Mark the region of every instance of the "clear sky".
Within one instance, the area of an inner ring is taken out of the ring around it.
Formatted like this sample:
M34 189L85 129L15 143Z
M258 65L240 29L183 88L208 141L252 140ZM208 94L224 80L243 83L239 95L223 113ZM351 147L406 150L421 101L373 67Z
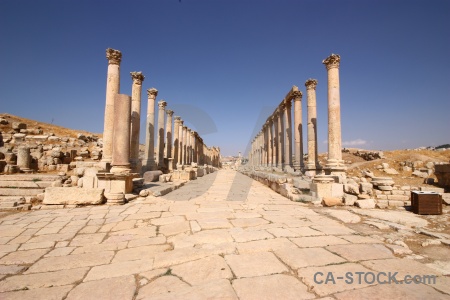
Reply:
M341 55L340 77L341 91L342 136L344 146L384 150L409 148L450 143L450 1L379 0L375 1L273 0L211 0L107 1L85 0L70 1L0 0L0 111L67 127L95 132L103 132L107 61L104 50L109 47L122 51L121 76L121 93L131 94L131 71L142 71L146 77L143 84L142 129L147 107L145 90L154 86L160 91L157 100L162 99L194 129L199 131L207 145L219 145L223 155L236 155L248 147L248 143L264 121L293 85L297 85L304 94L303 103L304 123L306 119L306 91L303 83L309 78L316 78L319 83L317 88L319 152L326 152L327 126L327 72L321 61L334 52Z

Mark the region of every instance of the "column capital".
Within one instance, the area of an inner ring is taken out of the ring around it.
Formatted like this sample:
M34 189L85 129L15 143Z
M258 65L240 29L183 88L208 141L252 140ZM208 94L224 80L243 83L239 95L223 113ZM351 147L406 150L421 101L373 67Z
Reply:
M323 61L322 63L326 65L327 70L331 69L332 68L339 68L340 64L340 56L337 54L332 54L324 60Z
M145 77L142 73L142 72L138 71L140 72L130 72L131 77L133 81L133 83L136 83L138 85L142 85L143 80L144 82Z
M285 108L285 104L286 106L284 99L279 105L278 109L278 113L282 113Z
M292 99L294 99L294 101L297 100L301 100L303 95L301 91L294 91L292 94Z
M179 116L174 116L174 122L178 123L182 122L181 117Z
M167 102L163 100L159 100L161 101L158 101L158 106L160 110L164 110L167 105Z
M284 104L284 108L289 108L291 106L292 102L292 98L288 98L290 99L284 99L283 104Z
M120 65L122 54L119 50L116 50L111 48L107 48L106 51L106 58L108 59L108 63L111 64L115 64Z
M318 83L319 82L315 79L310 79L312 78L308 79L305 83L305 87L306 85L307 90L315 90Z
M147 92L148 98L154 98L152 99L156 98L157 94L158 96L158 90L154 88L149 88L151 89L147 89Z
M187 126L184 125L182 126L183 130L187 130ZM183 121L182 120L182 122L183 122Z
M166 110L166 114L169 116L172 116L174 112L175 111L170 110Z
M192 130L190 130L190 134L193 136L195 136L196 132Z

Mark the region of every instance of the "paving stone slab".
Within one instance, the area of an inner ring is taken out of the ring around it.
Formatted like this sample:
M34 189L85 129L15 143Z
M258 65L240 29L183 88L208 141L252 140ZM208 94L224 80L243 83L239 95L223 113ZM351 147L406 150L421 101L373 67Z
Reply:
M95 281L84 282L75 287L67 296L66 300L77 300L96 299L121 300L128 299L132 299L135 293L136 289L136 285L134 276L121 276L123 277L108 278Z
M220 256L216 255L217 256L212 256L201 259L172 267L172 273L182 278L186 282L192 285L198 285L210 281L220 279L231 279L233 276L230 269L224 259Z
M243 218L241 219L231 219L230 222L234 225L232 226L244 228L247 227L252 227L267 224L270 222L262 218Z
M85 281L99 280L106 278L118 277L128 275L136 274L148 271L153 269L153 259L142 259L140 260L128 261L118 262L97 266L92 267L84 280Z
M355 231L345 226L339 225L335 226L323 225L313 225L315 226L311 226L311 228L322 232L328 235L346 235L355 233Z
M383 284L350 291L341 292L334 295L337 299L347 300L366 299L377 299L381 300L388 299L400 299L411 300L418 299L416 300L429 299L437 300L442 299L449 299L449 295L445 295L435 290L431 286L413 284L409 285L399 285Z
M185 299L222 299L233 300L238 298L229 281L224 279L221 280L213 281L204 284L191 287L186 287L179 290L173 293L154 295L150 298L153 300L162 300ZM138 293L137 299L143 299Z
M155 296L162 294L170 294L172 295L177 292L186 289L184 288L189 288L189 285L181 280L177 276L165 275L167 276L162 276L156 279L144 286L140 288L137 299L154 299L154 295Z
M59 300L64 298L73 287L71 284L67 286L55 287L43 288L28 290L17 291L7 292L0 294L2 300Z
M234 229L230 229L230 232L234 240L234 241L242 243L242 242L246 242L258 240L271 239L275 237L269 233L265 230L246 230L239 228L232 228Z
M28 250L12 252L4 256L0 259L0 264L10 265L31 264L37 261L38 260L50 250L48 249L34 249L32 250Z
M175 235L186 232L190 232L191 230L190 224L189 221L183 221L181 222L180 222L164 225L159 226L159 233L162 234L167 237Z
M346 259L350 261L357 261L377 259L393 258L394 257L391 251L387 249L384 245L380 244L350 244L348 245L335 245L326 247L326 249L341 256Z
M346 260L322 248L306 248L291 247L287 248L277 249L274 251L278 258L279 258L292 269L296 269L304 267L315 266L320 266L332 264L336 264L346 262Z
M40 260L29 268L25 274L46 272L61 270L77 268L100 265L109 263L113 257L115 253L112 251L102 251L104 252L91 253L77 254L64 256L50 257L46 257Z
M16 274L20 272L26 268L24 266L12 265L0 265L0 275L5 275Z
M274 274L279 273L288 272L288 269L277 259L273 253L269 252L257 252L257 253L234 255L229 255L225 256L225 260L230 267L237 278L248 277L260 276Z
M349 244L349 242L343 239L333 236L314 236L310 237L306 237L294 238L289 239L299 247L301 248L322 247L328 246L330 245Z
M151 245L125 249L118 251L113 260L113 263L124 261L140 260L142 259L146 260L150 260L154 258L157 253L161 253L171 248L171 246L167 244L162 245Z
M345 264L340 264L315 267L310 267L298 269L298 276L309 288L313 292L320 296L332 295L338 292L357 288L361 288L369 286L364 280L358 281L358 276L356 272L365 272L363 273L374 272L371 270L366 268L359 264L353 263L343 263ZM362 299L367 299L363 297ZM329 277L327 282L328 275Z
M240 254L247 253L265 252L270 251L274 251L278 249L297 247L293 243L286 238L275 238L273 239L261 240L253 241L242 243L236 243L236 246Z
M0 282L0 292L28 289L34 289L48 287L69 285L74 284L78 281L81 281L86 274L89 268L78 268L76 269L64 270L52 272L29 274L12 276L7 278Z
M389 272L393 273L397 272L398 274L395 278L400 281L403 280L406 275L414 276L415 275L435 275L437 276L441 274L436 271L417 261L406 258L393 258L391 259L387 259L373 260L365 261L361 262L362 265L375 271L388 273Z
M232 224L226 219L218 218L214 218L216 219L201 219L197 220L197 221L202 229L205 230L213 229L230 228L232 227Z
M311 299L315 298L315 295L307 291L307 287L297 279L291 276L280 274L273 275L263 276L248 278L235 279L232 284L240 300L260 300L281 299L286 300L293 299L291 300L304 299Z

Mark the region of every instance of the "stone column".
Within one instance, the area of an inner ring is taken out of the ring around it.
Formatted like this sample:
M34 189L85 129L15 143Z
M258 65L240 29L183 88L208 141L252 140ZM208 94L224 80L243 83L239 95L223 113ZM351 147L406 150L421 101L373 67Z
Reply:
M294 123L295 145L295 162L294 167L295 171L303 171L304 167L303 156L303 136L302 132L303 128L302 121L302 91L293 91L294 109Z
M306 167L309 171L310 175L315 175L315 170L320 168L318 160L317 134L317 123L316 100L316 92L317 80L313 79L308 79L305 83L307 90L307 103L308 111L307 109L308 119L307 130L308 146L308 162Z
M172 157L174 158L174 164L175 166L178 164L179 160L179 156L180 138L180 125L182 122L181 118L179 116L175 116L174 119L174 142L173 153Z
M275 111L271 118L274 126L273 137L273 165L274 167L278 167L279 166L278 163L279 152L278 143L279 139L278 134L278 117L277 110L275 110Z
M187 131L187 164L190 165L191 165L192 161L192 129L188 128Z
M196 142L196 132L194 131L191 132L192 149L192 158L191 162L193 163L197 163L197 159Z
M108 60L107 83L106 86L106 100L104 120L103 147L102 162L107 163L111 163L112 159L113 145L114 115L114 108L115 96L119 93L120 89L120 66L122 55L120 51L109 48L106 51L106 57Z
M157 164L159 168L164 168L164 122L165 108L167 104L167 102L161 99L158 103L158 129L157 150Z
M327 167L331 172L335 171L345 170L345 166L342 159L341 144L342 144L341 137L340 99L340 91L339 74L340 56L336 54L332 54L323 61L328 71L328 154Z
M165 157L168 158L172 158L172 117L174 112L171 110L166 110L167 117L166 124L166 138L165 153Z
M183 165L183 155L184 149L183 130L183 125L184 121L180 119L179 134L178 136L179 138L178 156L177 167L178 169L178 165L181 166Z
M278 168L283 168L285 159L284 144L284 132L283 119L284 103L282 103L279 107L277 111L278 115L278 133L277 133L279 138L278 141L279 154L278 161Z
M26 172L27 173L31 171L30 167L31 163L30 148L24 145L20 145L22 146L19 146L17 156L17 166L19 167L20 171Z
M144 171L156 170L156 167L154 151L154 139L155 117L155 100L158 94L158 92L155 88L147 89L148 101L147 111L146 128L146 138L144 159L142 164Z
M285 145L285 156L283 169L286 170L286 166L292 168L292 129L291 110L292 102L291 104L291 99L285 99L284 102L284 111L285 129L284 133Z
M187 126L183 126L182 129L183 127L182 133L183 131L182 137L183 135L182 141L183 145L182 150L182 165L186 165L186 161L187 155L186 156L187 148L187 144L186 146L187 140Z
M140 173L141 169L139 158L139 148L140 126L141 104L141 99L142 83L145 77L141 72L131 72L131 77L133 81L132 88L132 93L131 116L131 129L130 152L130 161L132 172L136 173Z
M112 167L110 173L123 174L131 173L129 158L130 156L130 140L131 98L130 96L122 94L117 94L114 106L114 134L112 160Z
M267 132L267 138L268 156L268 166L271 167L272 167L273 155L272 151L273 151L272 147L273 143L272 132L272 121L270 117L266 122Z

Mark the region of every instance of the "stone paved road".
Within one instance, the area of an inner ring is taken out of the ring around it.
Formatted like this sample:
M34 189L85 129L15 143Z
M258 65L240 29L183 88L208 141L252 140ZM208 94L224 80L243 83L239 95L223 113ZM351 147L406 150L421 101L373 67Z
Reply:
M360 234L333 218L316 212L306 205L289 201L261 184L233 171L223 170L190 183L165 197L141 199L123 206L102 206L71 209L43 210L0 216L0 299L230 299L312 299L324 297L330 299L448 299L450 292L450 277L438 276L436 284L383 284L358 282L357 272L398 272L397 280L406 275L441 275L415 260L397 257L379 240ZM345 283L343 279L350 271L353 275L353 283ZM330 280L327 284L314 283L315 274L317 280ZM371 273L366 273L368 281L372 280Z

